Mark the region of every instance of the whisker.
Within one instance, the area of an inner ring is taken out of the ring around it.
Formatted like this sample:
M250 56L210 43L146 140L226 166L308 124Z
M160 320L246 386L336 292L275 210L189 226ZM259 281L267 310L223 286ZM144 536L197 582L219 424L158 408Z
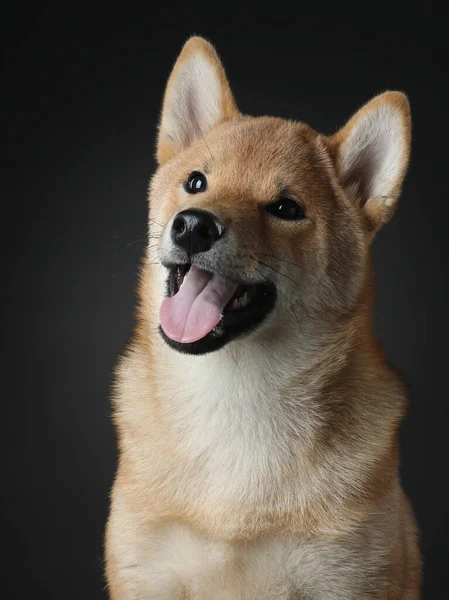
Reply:
M294 308L293 307L294 302L289 305L289 306L298 324L300 324L300 321L298 316Z
M165 225L160 223L153 218L149 217L149 221L154 223L158 225L163 228L164 226L165 228Z
M285 278L294 283L297 285L299 285L299 283L284 273L283 273L272 266L256 258L255 260L260 264L265 266L271 269L280 275L284 276Z
M252 245L244 244L244 248L251 251L254 255L264 256L270 258L272 258L281 262L295 266L296 268L300 268L299 264L293 261L288 260L284 258L278 254L274 253L269 254L269 253L260 252L259 250Z
M129 247L130 246L137 243L141 243L146 241L146 237L143 237L139 239L134 241L127 244L126 245L125 247Z
M259 269L253 265L253 268L260 274L263 279L265 279L264 273Z
M241 342L235 339L231 341L233 342L231 343L234 343L242 347L246 350L248 351L248 349L246 345L245 345Z
M279 256L280 255L264 253L260 252L256 252L256 254L267 257L276 259L286 263L298 267L296 268L301 268L299 264L293 261L290 261Z
M202 138L206 146L212 160L213 160L213 157L209 147L204 136L203 132L201 131Z
M237 361L233 355L230 349L225 347L224 348L224 349L230 357L231 357L235 364L238 369L240 370L240 368Z

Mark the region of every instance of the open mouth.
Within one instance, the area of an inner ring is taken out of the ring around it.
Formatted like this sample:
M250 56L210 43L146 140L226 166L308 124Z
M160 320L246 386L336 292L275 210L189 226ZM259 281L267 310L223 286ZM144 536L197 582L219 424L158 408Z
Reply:
M167 281L167 296L161 305L160 318L160 331L165 341L172 347L182 352L194 354L203 354L220 348L233 339L241 336L255 329L274 307L276 298L276 288L272 282L249 284L231 281L215 273L203 271L189 264L170 266Z

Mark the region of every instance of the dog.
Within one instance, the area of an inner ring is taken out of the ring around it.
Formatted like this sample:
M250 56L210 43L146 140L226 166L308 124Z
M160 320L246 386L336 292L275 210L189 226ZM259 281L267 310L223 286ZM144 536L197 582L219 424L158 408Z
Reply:
M113 600L155 599L162 600L415 600L420 597L421 563L416 522L398 475L398 428L407 408L405 385L387 361L373 331L373 281L369 243L395 212L410 153L411 127L409 101L402 92L388 91L368 101L335 135L322 135L304 123L270 117L252 117L239 113L223 66L212 44L200 37L191 37L183 47L167 83L157 138L157 168L149 188L149 242L141 270L135 331L117 367L113 397L119 456L105 538L105 566L108 591Z

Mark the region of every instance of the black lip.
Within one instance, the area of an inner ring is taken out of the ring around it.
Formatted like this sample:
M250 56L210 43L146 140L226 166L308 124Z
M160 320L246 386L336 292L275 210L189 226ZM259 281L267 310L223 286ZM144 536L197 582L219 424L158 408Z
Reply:
M251 295L255 297L250 305L237 311L224 311L222 318L216 327L202 339L191 343L182 343L174 341L167 336L159 324L159 332L166 343L172 348L182 353L197 355L204 354L218 350L234 339L247 335L257 327L268 315L274 308L276 301L276 287L271 281L252 285ZM171 266L167 280L167 296L171 296L177 293L177 273L179 268L187 272L189 265ZM241 284L248 287L243 281Z

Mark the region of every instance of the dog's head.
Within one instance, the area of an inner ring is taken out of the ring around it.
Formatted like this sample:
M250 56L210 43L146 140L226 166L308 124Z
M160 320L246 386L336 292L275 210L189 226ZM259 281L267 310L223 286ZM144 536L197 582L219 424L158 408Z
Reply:
M410 121L408 100L399 92L387 92L373 99L354 115L342 129L330 137L321 135L305 124L276 118L243 116L238 110L223 68L212 45L197 36L186 43L169 78L162 111L157 150L159 166L150 186L150 245L147 269L156 269L161 287L159 294L160 333L170 346L185 353L200 354L219 349L235 338L248 335L255 336L274 325L276 333L287 338L292 330L307 322L326 323L330 328L356 311L366 290L369 270L368 248L375 231L393 215L408 161L410 145Z

